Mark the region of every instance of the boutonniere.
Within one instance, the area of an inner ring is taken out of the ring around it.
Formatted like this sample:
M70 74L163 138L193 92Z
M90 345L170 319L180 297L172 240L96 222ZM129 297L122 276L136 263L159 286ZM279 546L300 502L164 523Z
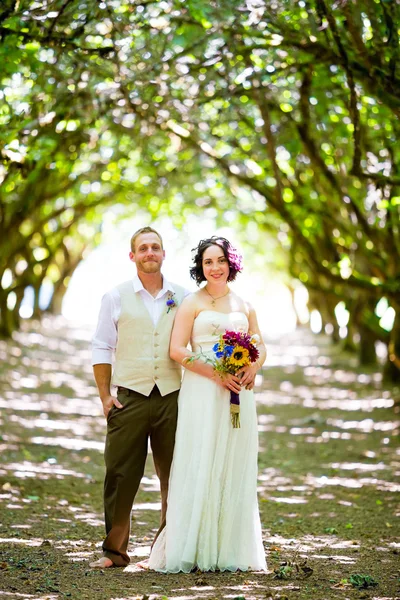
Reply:
M167 314L169 313L171 309L175 308L177 306L177 302L175 298L175 293L169 293L168 296L166 303L167 309Z

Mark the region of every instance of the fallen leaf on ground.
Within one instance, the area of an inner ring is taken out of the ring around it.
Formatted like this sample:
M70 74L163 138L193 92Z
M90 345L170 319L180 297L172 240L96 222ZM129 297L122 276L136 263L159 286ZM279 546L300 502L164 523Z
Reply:
M301 571L302 569L305 578L310 577L313 573L313 568L306 566L301 566Z

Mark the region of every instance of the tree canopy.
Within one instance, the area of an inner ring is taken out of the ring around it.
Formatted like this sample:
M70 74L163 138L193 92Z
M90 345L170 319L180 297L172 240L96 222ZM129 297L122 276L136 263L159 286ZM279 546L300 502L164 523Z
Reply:
M400 107L399 50L399 3L382 0L343 1L330 5L325 0L227 1L213 2L164 0L157 2L55 0L51 2L7 1L0 13L0 55L3 66L1 107L2 171L0 228L11 242L2 250L0 276L8 269L13 283L2 291L1 317L3 332L10 292L19 295L27 284L35 285L40 277L64 278L63 265L68 252L78 257L100 229L102 209L109 203L146 206L152 215L167 210L179 227L188 211L216 208L220 215L233 212L245 234L274 232L287 258L288 271L305 285L330 319L335 302L342 298L352 310L359 332L388 341L373 310L379 298L385 297L397 313L390 341L391 364L399 371L400 212L398 128Z

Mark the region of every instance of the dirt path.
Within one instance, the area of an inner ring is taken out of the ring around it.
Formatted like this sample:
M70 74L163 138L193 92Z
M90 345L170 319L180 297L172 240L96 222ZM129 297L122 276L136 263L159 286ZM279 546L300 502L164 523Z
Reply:
M400 452L396 444L399 430L400 391L383 386L379 373L358 373L352 358L331 347L324 337L314 338L306 331L298 332L277 344L269 343L269 361L258 387L260 444L259 495L269 573L166 575L136 572L134 566L102 572L88 570L88 560L98 553L103 534L102 497L104 424L90 370L89 333L53 320L18 335L13 343L0 342L1 373L0 390L0 445L2 459L0 469L0 598L43 600L72 599L116 600L140 598L208 599L219 598L311 600L367 598L385 600L400 598L400 542L398 533ZM157 526L159 502L157 481L149 458L145 478L134 507L131 544L132 564L148 554L150 540ZM367 588L355 587L357 573L373 578Z

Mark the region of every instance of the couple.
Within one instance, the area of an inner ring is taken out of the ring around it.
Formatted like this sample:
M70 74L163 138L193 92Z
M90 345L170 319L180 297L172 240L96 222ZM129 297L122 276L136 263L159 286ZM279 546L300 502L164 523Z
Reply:
M90 565L94 568L126 566L130 560L127 553L132 505L144 471L149 437L155 466L161 488L161 524L154 540L148 565L152 569L165 573L189 572L197 568L203 571L266 570L257 498L257 417L253 389L256 372L265 361L265 345L260 341L258 361L242 368L237 375L218 373L202 356L210 354L219 334L227 330L248 331L261 337L254 309L227 287L241 269L240 258L226 239L218 237L202 240L196 249L191 275L198 285L205 281L206 285L193 295L162 277L161 268L165 255L161 237L152 227L144 227L132 236L130 258L137 266L137 276L106 294L102 301L98 325L93 341L93 370L107 422L105 452L106 474L104 488L106 537L103 544L103 556ZM240 428L233 429L230 416L230 391L240 393ZM111 378L118 391L116 397L111 394ZM115 350L115 366L112 378L112 355ZM181 366L185 369L181 387ZM190 341L192 352L186 349Z

